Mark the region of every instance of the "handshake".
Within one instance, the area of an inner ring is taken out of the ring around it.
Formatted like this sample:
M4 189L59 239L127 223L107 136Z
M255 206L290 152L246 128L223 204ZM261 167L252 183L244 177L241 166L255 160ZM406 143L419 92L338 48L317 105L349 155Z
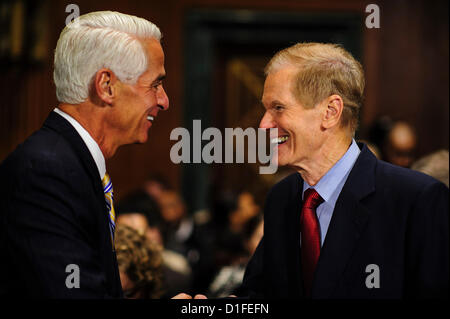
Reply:
M180 293L170 299L209 299L204 295L200 294L195 295L194 298L190 295L185 293Z

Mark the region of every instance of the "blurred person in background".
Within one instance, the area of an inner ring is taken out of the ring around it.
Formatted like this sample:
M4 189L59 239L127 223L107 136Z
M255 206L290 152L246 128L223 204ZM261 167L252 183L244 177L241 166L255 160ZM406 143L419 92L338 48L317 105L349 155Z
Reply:
M160 42L161 33L157 26L143 18L109 11L87 13L66 26L61 33L55 50L54 65L54 80L58 105L49 115L43 126L15 150L0 166L0 247L6 260L0 264L0 271L10 276L0 278L0 296L13 296L43 298L101 298L122 297L122 292L114 247L115 219L112 182L107 173L105 160L111 158L122 145L147 142L149 129L160 111L169 109L169 101L162 84L166 74L164 66L164 53ZM75 290L67 280L70 274L65 271L70 264L79 268L79 286Z
M130 226L144 232L149 237L153 237L159 244L163 244L162 234L164 231L164 224L160 214L159 204L150 196L144 190L140 189L129 194L119 201L116 206L116 210L118 215L118 219L121 219Z
M130 227L136 230L141 235L145 236L147 240L160 246L161 248L163 280L163 293L160 298L170 298L180 291L192 291L192 270L186 258L182 255L174 251L165 248L161 230L159 228L161 224L159 215L152 218L149 218L147 214L142 213L138 211L134 211L131 204L127 204L127 207L131 210L121 210L118 212L117 225L122 225ZM117 206L123 209L123 206L119 205Z
M238 198L238 202L237 209L230 214L229 219L229 227L232 232L238 233L243 231L249 221L257 216L260 212L260 208L255 202L255 198L249 191L244 191L239 194Z
M152 200L158 201L164 191L171 189L170 185L169 184L166 179L162 175L156 174L151 174L146 180L143 185L143 189L147 195L154 199Z
M387 116L382 116L375 121L369 130L368 137L369 141L368 148L372 143L377 147L373 149L373 152L378 158L398 166L405 167L410 167L415 157L415 153L417 146L417 137L415 131L412 126L404 121L399 120L395 121Z
M425 156L419 159L411 165L411 169L424 173L433 177L439 180L449 187L449 150L440 150Z
M137 231L148 239L160 245L163 245L163 241L161 232L157 224L150 223L148 217L144 213L138 212L129 211L123 212L123 211L118 213L117 218L117 224L125 225L131 227Z
M243 191L239 193L224 191L220 196L219 200L216 204L216 209L215 214L221 214L225 216L223 222L216 229L216 247L215 251L216 259L216 263L218 267L225 266L235 262L236 258L242 255L242 248L246 238L246 230L248 230L249 224L254 224L259 218L260 208L255 202L254 196L249 191Z
M170 250L177 252L184 256L188 260L193 272L193 289L196 291L202 291L206 290L213 274L212 270L214 266L214 238L215 234L211 232L209 225L202 224L198 224L191 214L189 214L184 201L179 193L174 190L166 190L161 193L158 202L162 218L165 224L163 237L165 247Z
M194 228L195 226L193 218L188 213L184 201L178 192L171 190L164 190L158 198L158 202L162 219L165 225L166 231L164 235L165 246L170 249L178 252L186 256L190 256L190 261L195 261L198 257L198 253L194 247L190 243L194 234Z
M235 294L237 289L240 287L249 258L252 256L256 248L263 236L263 232L264 224L262 215L257 215L256 218L251 219L245 226L242 232L242 240L239 247L235 247L233 254L233 259L229 260L228 264L220 268L217 274L214 278L209 288L208 296L212 298L223 298Z
M150 240L135 229L118 222L116 230L116 239L115 244L118 264L123 292L125 298L136 299L159 299L163 294L163 266L162 247L154 241Z
M408 123L401 121L396 121L393 125L387 137L386 143L384 144L382 149L384 156L384 160L398 166L405 167L410 167L415 157L415 153L417 145L417 140L416 135L414 130Z

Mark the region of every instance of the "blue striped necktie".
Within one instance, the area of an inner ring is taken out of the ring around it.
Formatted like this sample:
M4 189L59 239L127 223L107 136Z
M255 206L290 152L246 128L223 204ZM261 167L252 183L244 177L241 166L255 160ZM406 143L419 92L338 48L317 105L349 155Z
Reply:
M113 188L112 183L108 174L106 172L105 175L102 180L103 188L105 199L106 205L108 210L111 239L113 249L114 251L114 243L115 221L115 212L113 204Z

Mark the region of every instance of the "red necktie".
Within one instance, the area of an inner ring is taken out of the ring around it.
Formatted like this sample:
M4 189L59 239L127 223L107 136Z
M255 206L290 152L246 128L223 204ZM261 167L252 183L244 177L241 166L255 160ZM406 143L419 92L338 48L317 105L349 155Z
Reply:
M310 188L305 191L303 205L300 218L301 236L301 255L303 278L305 292L307 297L311 297L312 284L315 270L320 254L320 244L321 240L320 231L320 225L316 213L316 208L324 201L314 189Z

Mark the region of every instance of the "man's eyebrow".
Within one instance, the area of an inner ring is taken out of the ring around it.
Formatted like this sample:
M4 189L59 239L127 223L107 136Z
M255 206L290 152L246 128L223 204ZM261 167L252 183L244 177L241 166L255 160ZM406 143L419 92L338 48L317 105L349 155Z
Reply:
M166 74L162 74L158 76L153 82L154 83L159 82L165 79L166 78Z
M270 106L280 105L284 105L284 103L278 100L273 100L271 101L270 102ZM262 99L259 101L263 104L264 104Z

